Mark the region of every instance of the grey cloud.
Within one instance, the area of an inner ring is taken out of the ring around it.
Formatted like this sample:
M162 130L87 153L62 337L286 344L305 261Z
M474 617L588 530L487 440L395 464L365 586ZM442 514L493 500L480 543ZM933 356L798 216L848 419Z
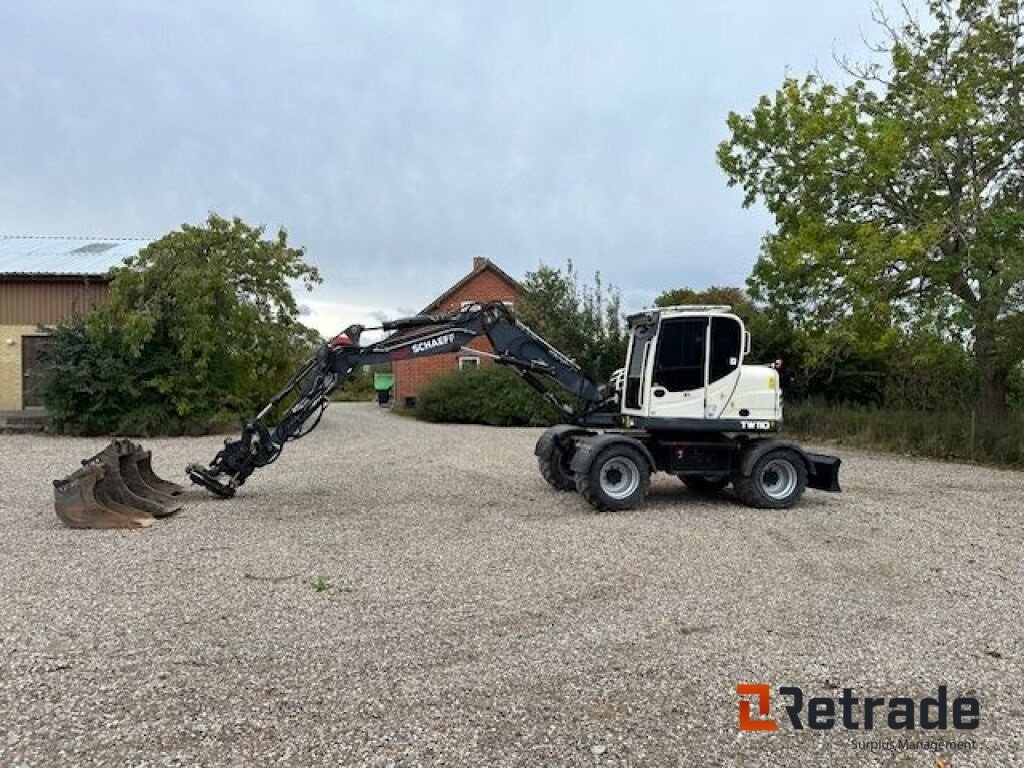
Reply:
M774 3L566 2L365 2L348 3L63 2L7 4L0 14L0 113L6 136L0 148L0 230L11 233L157 235L213 210L288 229L328 279L315 298L382 308L422 305L468 270L472 255L486 255L514 274L571 258L584 276L596 270L640 304L666 286L741 283L752 265L768 221L763 211L742 211L737 191L727 189L713 158L729 109L742 110L779 84L787 66L797 73L828 64L833 48L859 49L859 29L870 21L867 0L815 4L786 0Z

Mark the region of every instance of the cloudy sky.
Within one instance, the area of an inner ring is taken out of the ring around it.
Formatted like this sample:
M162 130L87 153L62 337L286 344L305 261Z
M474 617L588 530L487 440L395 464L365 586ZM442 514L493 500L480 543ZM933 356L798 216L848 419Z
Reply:
M729 109L746 110L788 72L833 71L833 50L860 52L860 32L870 30L870 0L657 2L443 1L277 2L48 2L4 2L0 19L0 234L158 236L211 210L273 227L284 225L327 279L306 301L324 333L376 313L418 309L469 269L473 255L487 256L517 277L542 262L558 266L570 258L585 275L597 270L621 288L631 309L669 286L743 283L770 221L762 211L741 209L739 191L728 189L713 156Z

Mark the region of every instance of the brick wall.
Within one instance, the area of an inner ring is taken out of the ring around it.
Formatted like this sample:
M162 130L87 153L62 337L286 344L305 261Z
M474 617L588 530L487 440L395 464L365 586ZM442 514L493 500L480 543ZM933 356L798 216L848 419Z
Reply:
M482 303L491 301L516 302L521 298L518 287L489 266L484 266L477 274L441 303L430 306L427 311L434 313L457 311L465 300ZM457 369L459 356L470 356L468 351L403 361L394 362L395 381L394 394L396 406L403 407L409 399L414 399L421 388L434 377ZM468 346L473 349L493 353L493 348L484 336L474 340ZM490 364L486 358L481 357L481 364Z

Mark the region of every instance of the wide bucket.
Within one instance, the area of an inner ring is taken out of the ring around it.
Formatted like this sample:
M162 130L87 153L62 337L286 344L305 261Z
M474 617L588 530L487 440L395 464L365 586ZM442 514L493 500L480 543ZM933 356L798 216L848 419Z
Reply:
M119 504L108 497L103 486L107 473L103 464L90 464L62 479L54 481L54 504L57 517L68 527L79 529L114 529L148 527L155 519L144 511Z

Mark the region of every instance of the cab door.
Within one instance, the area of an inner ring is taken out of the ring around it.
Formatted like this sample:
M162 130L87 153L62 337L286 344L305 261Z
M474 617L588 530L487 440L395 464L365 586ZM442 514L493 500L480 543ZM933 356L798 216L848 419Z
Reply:
M648 413L651 417L704 419L706 370L708 346L709 317L684 317L662 320L658 333L657 343L653 358L649 362L651 387Z
M728 315L710 317L708 368L704 415L708 419L720 419L734 393L739 379L745 344L745 333L741 322L738 318Z
M649 359L652 353L653 342L657 332L657 323L639 324L631 329L631 341L625 367L621 407L621 411L626 414L641 416L647 415L647 409L650 398L649 375Z

